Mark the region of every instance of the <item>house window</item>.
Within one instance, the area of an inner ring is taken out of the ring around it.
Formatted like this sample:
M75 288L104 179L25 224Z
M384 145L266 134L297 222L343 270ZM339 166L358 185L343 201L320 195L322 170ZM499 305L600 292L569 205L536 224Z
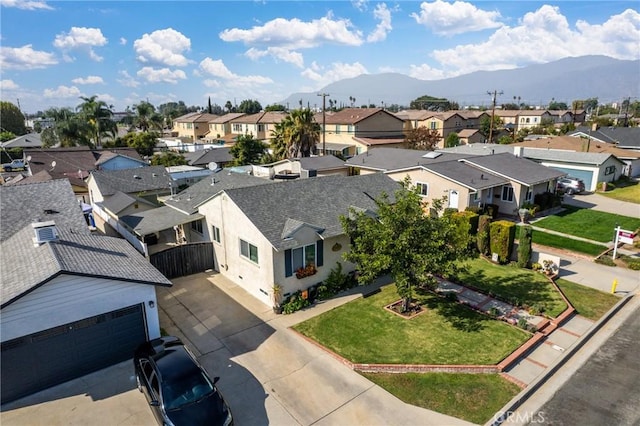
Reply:
M353 133L354 129L354 126L352 125L348 125L348 130L347 128L348 133Z
M340 134L341 132L341 125L336 125L336 134Z
M308 265L316 265L316 243L309 245L291 250L291 257L292 267L294 271L295 271Z
M431 121L430 124L430 129L432 130L436 130L437 128L437 122L433 121Z
M528 188L525 197L525 201L527 202L531 202L533 196L533 192L531 188Z
M258 132L264 132L265 128L264 124L258 124Z
M258 248L255 246L241 239L240 240L240 252L241 256L246 258L251 261L257 264L258 262Z
M214 241L218 243L221 243L220 230L221 229L213 225L212 232L212 236Z
M481 197L481 193L479 192L475 192L473 195L473 201L475 202L480 201Z
M615 173L616 167L614 166L609 166L605 168L605 170L604 174L607 175Z
M242 124L236 123L234 123L233 126L233 131L236 132L242 132Z
M527 117L526 119L526 123L530 123L530 118Z
M191 229L196 232L200 234L203 234L203 227L202 220L199 220L191 222Z
M534 123L537 123L538 119L536 116L534 119Z
M192 123L187 123L186 127L188 128L186 129L192 129L193 126Z
M509 186L503 186L502 189L502 201L504 201L513 202L514 198L514 192L513 187Z
M428 183L417 182L416 185L417 190L419 195L423 196L424 197L428 196L428 190L429 188Z

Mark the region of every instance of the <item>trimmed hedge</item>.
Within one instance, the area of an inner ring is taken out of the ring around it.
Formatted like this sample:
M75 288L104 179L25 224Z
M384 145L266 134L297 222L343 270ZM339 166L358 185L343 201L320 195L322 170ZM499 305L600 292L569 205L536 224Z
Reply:
M510 254L512 252L515 238L516 225L512 222L501 220L499 221L491 222L489 231L490 253L497 253L499 262L504 264L509 262Z
M480 215L478 223L478 229L476 237L477 239L477 247L480 254L484 255L488 255L490 246L489 241L489 236L491 220L491 216L487 215Z
M531 226L525 225L520 226L519 234L518 251L518 256L517 265L522 268L528 267L530 263L532 250L531 248L532 238L532 230Z
M464 211L460 212L453 213L453 216L457 222L468 222L469 226L469 233L472 235L476 235L478 231L479 218L478 214L471 211Z

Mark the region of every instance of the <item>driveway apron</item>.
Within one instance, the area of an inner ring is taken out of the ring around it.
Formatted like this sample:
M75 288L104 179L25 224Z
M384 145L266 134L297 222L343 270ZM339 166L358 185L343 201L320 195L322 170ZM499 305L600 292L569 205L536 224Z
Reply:
M286 425L381 425L398 424L445 425L470 424L464 421L404 403L346 366L322 350L298 336L288 328L296 319L296 315L274 315L270 308L259 302L239 287L218 274L204 273L173 280L175 286L158 290L162 328L168 333L183 337L196 352L200 361L212 376L220 376L219 388L229 403L237 425L263 424ZM331 303L313 306L318 312L332 308ZM299 312L299 320L309 316L309 310Z

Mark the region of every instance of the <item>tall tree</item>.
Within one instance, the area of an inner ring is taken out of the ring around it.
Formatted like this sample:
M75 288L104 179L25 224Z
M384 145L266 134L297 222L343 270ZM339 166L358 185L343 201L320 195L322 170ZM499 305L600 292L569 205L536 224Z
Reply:
M229 99L225 104L225 109L226 109L228 113L231 113L233 109L233 105Z
M456 102L450 101L445 98L438 98L432 96L424 95L410 102L410 108L413 109L435 111L446 111L454 109L459 109L459 106Z
M315 149L320 138L321 130L321 126L317 123L311 110L307 108L292 111L281 121L282 135L286 145L289 158L309 157Z
M144 132L147 132L151 130L161 130L163 126L164 118L161 114L157 113L155 108L150 102L142 101L139 103L134 105L135 115L133 118L133 126Z
M238 112L249 114L259 113L262 109L261 105L257 100L253 100L249 99L250 100L243 100L240 104L237 109L237 113Z
M207 110L209 114L213 114L213 110L211 102L211 98L209 96L208 99L208 106Z
M234 158L234 165L238 166L242 165L259 164L266 153L267 146L262 142L254 138L250 133L249 135L240 135L237 139L236 143L230 148L230 153Z
M437 146L441 138L437 130L433 129L429 129L425 126L421 126L411 130L407 135L405 139L405 145L408 149L423 150L434 150Z
M360 271L358 282L365 285L383 273L389 273L394 280L398 293L403 299L403 310L407 310L413 297L415 286L422 285L436 287L436 276L449 274L455 270L455 263L469 256L469 234L464 235L450 216L431 216L426 214L422 199L411 183L407 178L403 183L403 187L396 192L392 201L385 194L376 200L377 210L375 218L362 211L351 210L348 216L341 216L342 226L351 240L351 248L344 256L345 260L355 263ZM442 210L443 200L434 200L431 206L438 211Z
M184 156L172 151L168 151L157 155L153 155L151 158L151 165L161 165L167 167L173 166L186 165L187 161Z
M126 144L128 146L135 149L142 156L152 156L157 142L158 135L153 132L132 132L125 135L122 139Z
M71 147L79 145L91 145L90 135L92 134L92 130L89 126L88 120L73 111L69 108L51 108L44 112L45 117L54 118L54 126L43 130L41 137L44 147L60 146L61 147Z
M269 148L271 156L270 155L272 161L276 161L286 159L288 155L287 143L285 139L285 130L286 132L285 121L287 120L283 120L280 122L275 124L274 129L272 133L272 138L270 139Z
M486 143L493 143L498 135L499 131L502 127L503 121L498 115L494 115L493 120L493 127L491 124L492 121L490 116L483 116L480 121L480 133L487 139L489 138L489 134L492 133L492 140L487 140Z
M2 131L10 132L18 136L26 134L27 130L25 124L25 117L17 106L10 102L4 101L0 101L0 126L2 127Z
M111 118L113 114L106 102L97 99L97 95L89 97L80 97L83 101L77 108L82 119L87 120L89 134L88 136L91 144L96 147L100 147L102 138L107 135L115 137L117 133L117 125Z
M449 148L450 147L454 147L459 145L460 144L460 140L459 135L455 132L451 132L447 137L445 140L445 147Z

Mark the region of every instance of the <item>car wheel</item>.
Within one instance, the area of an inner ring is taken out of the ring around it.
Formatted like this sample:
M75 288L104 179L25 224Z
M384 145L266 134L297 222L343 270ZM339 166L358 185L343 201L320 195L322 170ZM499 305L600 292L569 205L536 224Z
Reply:
M567 196L568 195L572 195L574 194L574 190L572 188L568 188L566 191Z
M5 172L10 172L12 171L11 167L6 167L4 168Z
M142 393L143 391L139 376L136 373L136 382L138 390Z

